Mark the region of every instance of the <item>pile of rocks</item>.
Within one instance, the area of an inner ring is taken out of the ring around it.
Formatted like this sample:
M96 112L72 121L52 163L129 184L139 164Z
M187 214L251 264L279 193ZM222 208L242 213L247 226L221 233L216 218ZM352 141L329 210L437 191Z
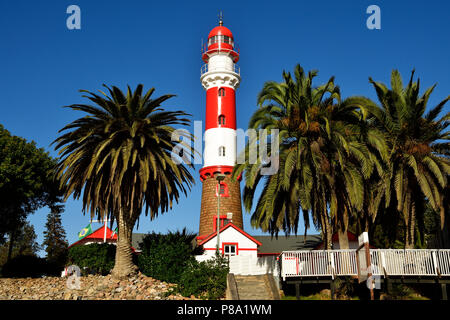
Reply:
M110 275L104 276L91 275L79 278L79 286L74 282L67 283L68 278L49 277L39 278L22 278L18 279L4 278L0 278L0 300L14 300L18 299L33 300L137 300L184 300L189 299L177 294L172 293L172 289L175 285L166 283L152 278L139 273L137 276L124 280L119 280L113 279Z

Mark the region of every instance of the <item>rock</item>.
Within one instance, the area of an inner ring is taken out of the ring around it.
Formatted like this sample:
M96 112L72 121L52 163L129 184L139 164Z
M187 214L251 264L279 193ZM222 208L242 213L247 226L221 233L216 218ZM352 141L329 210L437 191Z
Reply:
M90 275L80 278L80 290L74 290L67 287L67 278L54 277L17 279L0 278L0 300L16 300L20 299L29 300L60 300L87 299L91 300L98 299L106 300L117 299L156 300L166 299L177 300L185 299L181 296L175 294L167 295L168 290L176 285L156 280L141 274L137 276L126 280L119 281L111 278L111 276L102 276Z
M324 296L331 297L331 290L329 289L324 289L320 291L320 295Z

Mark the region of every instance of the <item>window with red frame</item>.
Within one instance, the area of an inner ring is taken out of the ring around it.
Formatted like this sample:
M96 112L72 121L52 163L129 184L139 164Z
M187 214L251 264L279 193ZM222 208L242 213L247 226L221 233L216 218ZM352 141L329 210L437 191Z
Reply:
M237 246L233 244L224 244L224 256L233 256L237 255Z
M228 217L224 216L222 216L220 217L219 226L219 230L225 226L232 221L226 218ZM214 217L214 233L217 229L217 217Z
M220 185L216 185L216 196L218 196L220 194L221 197L229 197L229 192L227 184L223 182L221 182Z

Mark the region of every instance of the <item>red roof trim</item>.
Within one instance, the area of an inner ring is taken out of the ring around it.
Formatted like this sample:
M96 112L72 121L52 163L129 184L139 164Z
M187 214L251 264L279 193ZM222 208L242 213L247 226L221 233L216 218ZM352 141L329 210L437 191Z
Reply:
M233 228L248 238L258 245L262 245L262 243L257 240L241 229L236 226L232 223L229 223L220 230L218 231L221 233L228 228L231 227ZM217 232L214 232L208 236L203 240L201 241L199 245L202 245L211 239L215 236L216 236Z
M104 230L105 226L103 224L103 226L94 231L94 232L83 238L70 245L68 248L69 248L75 245L84 243L88 239L98 239L103 240L104 238ZM117 242L117 233L114 233L110 228L106 227L107 228L106 233L106 242L108 242L108 240L116 240Z

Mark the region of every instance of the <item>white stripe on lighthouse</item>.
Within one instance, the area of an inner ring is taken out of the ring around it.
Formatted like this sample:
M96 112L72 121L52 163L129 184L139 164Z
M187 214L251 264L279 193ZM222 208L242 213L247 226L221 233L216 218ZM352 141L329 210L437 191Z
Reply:
M234 166L236 162L236 132L234 129L226 128L210 128L205 133L205 139L204 162L204 167L225 165L228 166ZM221 152L220 148L223 147L225 155Z

